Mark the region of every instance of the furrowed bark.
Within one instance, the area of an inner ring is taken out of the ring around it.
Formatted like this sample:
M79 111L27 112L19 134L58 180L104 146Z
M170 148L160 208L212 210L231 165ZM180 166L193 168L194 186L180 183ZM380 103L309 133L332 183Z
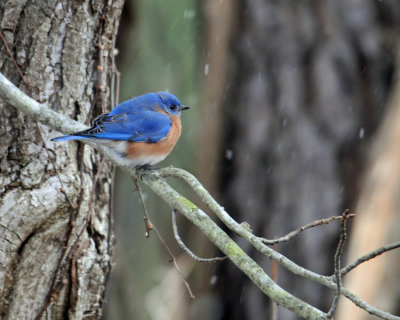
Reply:
M40 123L38 128L34 120L1 100L0 107L0 319L34 319L50 297L51 302L44 312L43 317L54 319L67 316L71 318L100 318L104 290L110 268L111 240L110 223L111 165L106 163L98 178L98 183L93 187L93 179L98 170L100 155L91 148L75 143L53 143L48 141L59 134ZM48 105L56 111L86 123L101 108L110 109L109 92L100 84L111 80L111 56L123 1L100 0L90 1L51 1L11 0L0 3L0 30L12 56L7 52L5 42L0 40L0 69L3 74L35 100ZM93 188L93 219L74 245L78 235L84 227ZM58 267L70 226L72 230L65 257ZM53 289L49 289L55 270L59 270ZM105 104L100 102L91 105L97 96L104 97ZM13 58L21 70L24 80L19 74ZM75 223L70 225L71 216L76 216ZM51 161L55 163L59 178ZM65 191L65 196L60 190L61 186ZM103 65L97 68L101 60Z

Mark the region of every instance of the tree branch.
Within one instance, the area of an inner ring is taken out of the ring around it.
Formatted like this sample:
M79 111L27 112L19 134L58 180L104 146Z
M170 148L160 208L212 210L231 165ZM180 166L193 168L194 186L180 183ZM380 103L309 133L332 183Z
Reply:
M182 170L174 168L166 168L142 174L142 180L174 210L178 210L197 226L201 229L204 234L241 270L268 296L276 303L307 319L325 319L327 314L288 293L275 283L262 269L256 262L252 259L206 214L190 201L170 187L164 178L171 176L179 177L189 184L211 210L233 231L248 241L260 252L281 264L294 273L322 284L336 290L336 283L328 277L317 274L301 267L282 255L270 248L262 242L262 238L256 237L247 229L232 219L224 209L211 197L207 191L197 180L194 176ZM84 125L64 116L35 101L24 94L10 82L0 73L0 95L8 103L53 129L65 133L70 133L88 128ZM387 313L371 306L344 288L342 294L367 311L384 319L400 319L400 318ZM98 146L94 146L108 157L117 165L133 177L138 177L135 169L122 165L116 161L107 149Z
M302 232L308 229L325 224L329 224L333 221L340 220L342 219L342 216L332 216L332 217L324 219L317 220L300 227L295 230L290 232L284 236L278 238L272 239L267 239L261 238L262 242L269 245L273 245L273 244L285 242L291 239ZM355 214L349 214L348 218L356 217L355 216Z
M341 224L341 229L339 241L334 258L334 274L336 282L336 290L333 302L331 308L328 313L328 318L331 319L336 311L342 287L341 263L341 259L343 252L344 246L347 239L347 234L346 225L347 219L351 216L350 212L347 208L342 215Z
M396 242L379 248L355 260L354 262L343 268L341 272L343 276L355 268L362 263L374 258L388 251L395 249L400 248L400 242Z
M76 121L66 117L50 109L46 106L39 103L25 94L11 83L4 75L0 73L0 95L4 100L24 113L55 130L68 134L78 131L87 129L88 127Z
M184 252L188 255L194 260L198 262L206 263L210 263L224 260L228 257L224 256L222 257L206 258L201 258L195 255L184 243L180 237L178 231L178 229L176 221L176 214L175 210L172 210L172 220L173 230L174 236L178 244Z

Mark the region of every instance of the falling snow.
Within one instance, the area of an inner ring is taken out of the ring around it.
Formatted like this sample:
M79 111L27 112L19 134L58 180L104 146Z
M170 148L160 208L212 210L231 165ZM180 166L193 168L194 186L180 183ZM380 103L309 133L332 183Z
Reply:
M186 10L184 10L184 19L193 19L195 16L195 11L190 9Z
M365 129L362 127L359 132L359 138L362 139L364 138L365 133Z
M215 285L217 283L218 277L215 275L213 275L210 280L210 285Z
M209 71L209 64L205 64L204 69L204 74L207 75L208 75Z
M225 152L225 155L226 159L231 160L232 160L233 156L233 150L229 149L228 148Z

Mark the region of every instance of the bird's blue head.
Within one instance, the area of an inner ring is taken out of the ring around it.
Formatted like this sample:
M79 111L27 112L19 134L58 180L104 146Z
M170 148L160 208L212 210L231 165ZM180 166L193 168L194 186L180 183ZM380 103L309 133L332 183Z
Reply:
M182 110L186 110L190 108L189 107L182 105L178 98L173 95L173 94L166 92L160 92L156 93L158 94L162 102L161 107L166 113L176 116L180 116Z

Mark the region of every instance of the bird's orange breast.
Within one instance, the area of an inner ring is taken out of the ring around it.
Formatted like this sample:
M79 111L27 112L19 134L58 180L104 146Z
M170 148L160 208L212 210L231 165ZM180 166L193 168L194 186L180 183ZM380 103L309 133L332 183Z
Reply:
M132 158L132 159L145 156L154 157L160 156L161 157L168 155L172 150L176 143L181 133L181 122L179 117L175 116L169 115L172 121L171 127L169 132L167 136L162 140L158 142L154 143L142 142L129 142L127 146L126 154L128 158Z

